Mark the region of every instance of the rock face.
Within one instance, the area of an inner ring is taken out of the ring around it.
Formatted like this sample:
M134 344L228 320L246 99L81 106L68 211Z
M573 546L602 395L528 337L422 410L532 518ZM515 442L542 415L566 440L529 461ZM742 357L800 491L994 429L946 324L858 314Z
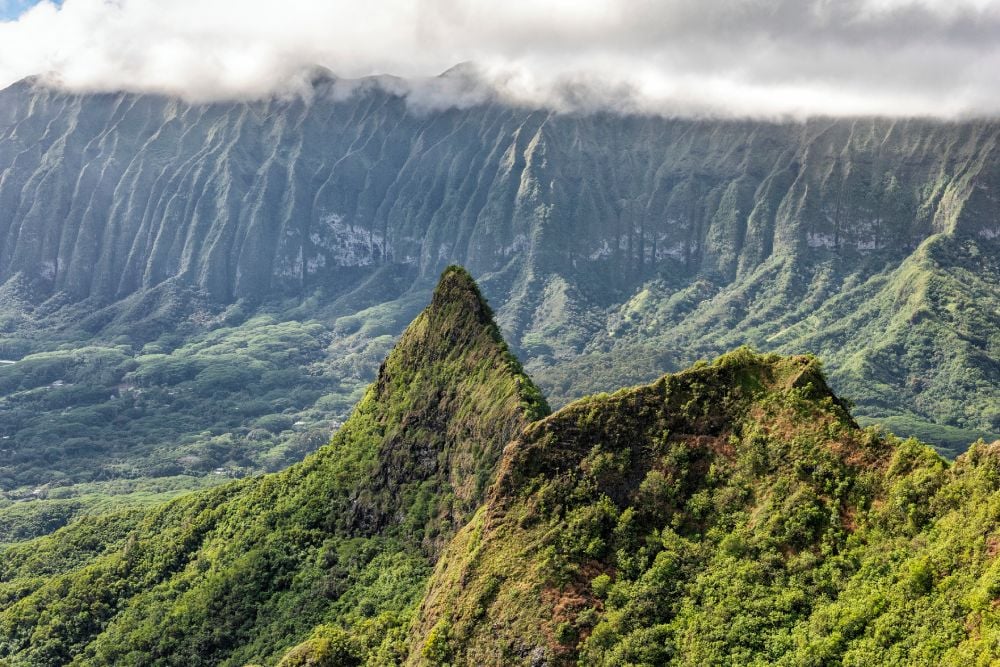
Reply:
M405 100L374 86L345 100L333 100L320 81L314 100L194 106L162 97L127 95L67 95L21 82L0 95L0 239L0 279L23 273L49 290L113 300L176 276L202 287L222 301L274 292L299 292L333 279L338 270L391 263L416 265L423 276L435 277L445 263L458 260L479 275L505 270L523 278L536 268L575 277L601 272L618 288L629 289L661 270L680 275L709 273L731 278L752 272L774 254L834 253L850 259L884 250L900 257L934 232L958 230L983 239L1000 236L997 202L997 123L947 124L919 121L819 120L801 124L690 121L632 117L570 116L493 106L425 113L409 112Z
M847 377L872 378L885 361L870 358L874 348L900 350L899 370L883 380L891 395L886 408L865 397L862 408L875 415L900 413L932 387L948 395L949 407L939 409L930 398L914 412L923 420L981 429L1000 429L1000 412L987 417L980 403L967 415L960 406L970 402L954 368L941 377L943 345L933 340L927 359L912 359L916 343L897 336L888 311L907 305L904 319L927 317L949 330L970 330L955 342L976 386L997 386L999 340L979 328L996 320L988 306L971 321L937 290L913 290L931 274L953 286L956 266L979 282L975 288L995 300L1000 216L1000 122L977 121L950 124L923 120L819 119L798 123L693 120L603 115L569 115L494 105L433 111L409 109L406 100L371 81L349 96L335 95L331 79L318 79L311 99L193 106L173 99L128 94L72 95L21 82L0 93L0 280L29 286L34 298L113 303L171 281L201 290L215 303L323 293L342 294L366 282L368 293L379 293L380 268L426 287L447 263L461 263L480 279L505 332L557 404L579 393L649 378L721 349L712 342L724 336L782 352L821 351L839 391L854 394ZM634 363L617 376L585 382L607 360L586 356L613 352ZM879 303L877 311L829 336L862 303ZM850 349L846 341L888 332L884 345ZM948 246L928 263L913 254L928 241Z

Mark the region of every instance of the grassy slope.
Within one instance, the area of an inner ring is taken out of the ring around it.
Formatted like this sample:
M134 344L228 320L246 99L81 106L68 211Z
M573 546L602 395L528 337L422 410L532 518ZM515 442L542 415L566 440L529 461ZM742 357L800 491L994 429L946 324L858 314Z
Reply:
M0 655L12 664L242 664L252 660L289 667L328 664L698 664L986 664L998 651L1000 460L997 445L977 444L952 466L924 445L859 428L827 385L816 358L757 355L744 348L645 386L584 398L547 417L544 400L507 350L473 281L459 268L445 273L429 307L407 330L352 416L328 446L283 473L243 480L175 500L155 510L85 519L28 545L9 548L1 574Z
M678 286L654 280L620 306L612 307L603 329L591 335L580 356L537 355L527 366L545 389L553 391L553 404L562 404L574 396L630 381L655 378L666 368L683 368L699 358L709 358L743 344L785 354L814 353L827 363L831 383L839 393L856 402L859 415L891 426L900 434L921 436L952 458L978 437L995 438L1000 427L1000 306L996 247L990 242L939 234L929 239L898 267L847 269L835 262L810 263L779 256L729 285L719 286L707 278ZM578 318L561 319L556 313L537 324L547 336L558 337L562 326ZM570 298L564 309L583 307Z
M443 276L429 307L413 322L384 363L376 381L329 445L283 473L244 480L182 498L147 514L123 544L60 576L30 579L31 569L13 567L4 576L11 602L0 613L0 653L14 664L240 664L278 654L323 621L368 628L368 636L391 652L439 549L480 503L503 445L525 425L547 412L544 401L507 350L473 281L463 270L450 268ZM57 544L71 538L78 523L50 537Z
M997 655L1000 623L994 602L1000 594L995 560L1000 519L1000 455L996 445L976 445L952 467L924 445L859 429L827 388L816 362L810 357L760 357L743 350L647 386L580 400L530 427L508 451L491 498L440 559L414 626L408 664L513 664L719 664L976 664Z

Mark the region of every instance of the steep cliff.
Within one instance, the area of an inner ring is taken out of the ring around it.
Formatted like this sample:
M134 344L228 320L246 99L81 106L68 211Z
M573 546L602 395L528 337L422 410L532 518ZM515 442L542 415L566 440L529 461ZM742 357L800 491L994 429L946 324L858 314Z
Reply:
M0 280L20 273L47 291L111 301L176 277L205 289L218 301L305 290L334 282L345 270L391 263L412 265L421 276L432 278L448 260L459 260L477 275L505 273L511 286L547 274L563 275L577 283L596 272L603 278L597 296L628 290L661 271L674 276L717 275L728 280L751 274L773 256L841 257L854 264L881 253L898 261L933 233L954 232L985 240L1000 236L996 210L998 124L988 122L945 124L926 121L818 120L802 123L670 120L653 117L580 116L491 106L423 112L409 110L405 100L374 84L343 100L332 97L331 80L318 80L313 99L195 106L151 95L68 95L23 82L3 91L0 103L0 208L3 212Z

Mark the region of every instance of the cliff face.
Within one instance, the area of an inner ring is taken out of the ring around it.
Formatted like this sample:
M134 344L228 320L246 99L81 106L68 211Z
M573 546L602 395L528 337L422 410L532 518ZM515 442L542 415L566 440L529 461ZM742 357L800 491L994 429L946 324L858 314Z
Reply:
M164 288L198 290L210 305L319 294L337 302L336 317L388 302L395 322L378 333L398 334L420 300L444 265L461 262L479 279L505 333L557 405L583 393L645 380L742 343L787 353L820 352L838 392L859 398L862 413L980 430L1000 430L1000 382L996 268L1000 235L1000 122L974 121L953 124L919 120L847 119L781 123L558 114L492 105L435 111L417 110L373 82L349 97L335 95L332 80L319 79L312 99L194 106L158 96L68 95L22 82L0 93L0 278L6 295L52 304L142 304L143 313L154 311Z
M819 120L801 124L668 120L657 118L562 115L492 106L424 113L409 111L404 100L375 87L344 100L333 99L322 81L313 100L194 106L152 95L65 95L23 82L0 93L0 254L0 279L22 273L47 290L112 300L176 277L202 287L221 301L279 291L297 293L336 279L339 270L390 263L416 266L423 277L434 277L448 261L461 261L479 276L506 269L522 279L535 269L581 277L599 270L615 288L629 289L661 270L673 275L716 274L730 279L750 273L774 254L832 253L851 260L882 251L900 257L934 232L957 230L986 239L1000 235L997 215L997 123L947 124L917 121Z

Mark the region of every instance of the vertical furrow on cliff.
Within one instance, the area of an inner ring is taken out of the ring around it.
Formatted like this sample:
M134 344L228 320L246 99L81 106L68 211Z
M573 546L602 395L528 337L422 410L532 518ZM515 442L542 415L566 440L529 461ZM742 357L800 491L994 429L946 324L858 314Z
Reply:
M497 225L486 213L491 191L495 184L502 187L496 179L518 123L506 112L491 109L484 112L484 117L472 130L476 134L475 170L468 170L463 176L466 195L465 200L459 202L463 224L463 253L467 264L481 273L496 271L509 261L510 254L516 252L515 234L504 225ZM454 167L460 174L464 167L457 163Z
M228 172L228 182L235 185L235 192L227 193L233 209L233 222L230 233L220 230L205 262L204 273L217 255L228 266L234 267L235 279L232 283L234 297L256 296L266 293L273 283L299 291L303 285L303 225L308 223L285 214L290 178L289 162L295 150L293 136L291 144L285 143L294 112L287 106L273 108L260 109L261 124L249 119L251 129L237 133L220 164ZM254 253L252 262L243 259L246 252ZM264 125L263 120L274 115L274 121ZM284 258L290 253L293 259L290 264Z
M240 212L241 202L258 196L263 184L252 180L255 173L267 176L271 170L263 153L264 147L259 140L260 127L255 107L249 105L234 124L226 123L223 115L217 120L221 134L229 135L221 141L207 158L212 166L211 175L199 196L192 225L194 243L199 245L192 250L193 265L198 285L207 290L214 300L226 301L233 297L233 282L228 250L241 219ZM252 146L262 154L255 160L244 160L240 150L242 146ZM280 174L275 173L274 178L280 178Z
M388 221L383 213L386 193L398 176L398 159L405 149L405 133L397 132L402 118L388 98L384 98L377 108L377 113L369 118L369 137L365 144L367 166L363 175L363 183L355 209L355 219L366 221L368 228L368 262L373 265L389 263L393 255L392 234Z
M775 227L779 208L784 198L797 177L798 164L793 158L790 150L779 156L774 162L772 169L757 188L754 197L754 205L747 219L743 245L736 271L737 278L745 277L771 257L774 250Z
M60 160L60 155L51 149L72 122L71 98L60 96L49 109L50 95L43 95L29 106L28 116L17 128L18 135L25 143L26 148L15 161L14 168L26 176L21 180L10 184L19 190L13 210L13 223L10 227L6 238L4 263L10 275L22 272L34 279L46 279L46 268L42 265L48 214L59 205L59 195L66 196L59 181L52 178L53 168ZM46 192L51 187L55 192Z
M469 206L475 198L478 177L486 168L484 160L489 154L482 137L481 130L484 120L468 115L463 115L452 132L438 143L437 152L441 153L441 163L448 166L441 175L445 196L433 217L443 229L454 224L453 232L454 244L450 257L479 272L482 268L493 268L488 265L484 267L476 259L476 254L470 246L475 224L475 214L470 214ZM487 117L490 112L483 110ZM500 248L492 248L495 253Z
M302 121L306 111L300 103L268 110L268 115L280 114L283 118L262 134L262 148L268 153L241 202L238 214L239 224L234 227L235 235L229 249L229 260L236 269L235 295L239 297L259 297L274 285L296 293L304 289L311 259L308 236L310 225L308 203L300 194L301 187L296 169L302 153ZM290 266L285 259L289 252L293 253L293 262ZM249 178L248 170L241 178Z
M997 130L978 126L968 164L962 174L956 179L959 192L956 205L958 209L954 214L947 231L955 232L990 240L1000 235L1000 218L997 214L1000 202L996 189L1000 184L1000 170L997 165L998 147Z
M178 272L176 256L169 256L173 239L184 232L188 218L184 209L189 205L192 192L183 179L195 169L204 155L203 139L192 132L183 112L171 103L159 109L166 121L160 130L154 134L129 166L131 173L124 188L120 188L119 199L123 204L115 208L116 234L135 226L131 244L120 251L114 250L114 239L109 239L113 253L105 259L111 266L122 265L121 278L113 288L116 294L128 293L137 284L150 288ZM142 188L139 184L148 184L148 188Z
M398 202L387 202L387 193L400 182L410 145L412 129L400 106L390 97L384 97L368 119L368 129L365 144L365 166L361 174L362 187L352 216L365 238L359 239L363 252L354 259L355 263L360 266L385 263L389 257L400 256L402 263L413 263L414 259L406 260L412 251L405 248L407 240L421 238L420 231L414 232L407 228L405 221L399 228L390 220L390 207ZM404 247L397 250L396 243L402 243Z
M62 230L72 226L72 221L67 219L71 200L71 183L56 166L64 163L70 173L79 173L80 163L74 140L78 130L78 122L81 111L80 102L77 97L67 106L62 115L53 119L48 125L42 139L48 146L36 173L37 180L28 183L32 193L31 205L23 217L25 230L29 230L29 244L19 244L15 251L15 261L26 260L21 268L31 271L48 286L54 285L58 268L58 247Z
M273 217L294 222L298 227L303 246L304 263L301 281L296 287L303 291L309 286L310 276L322 267L323 256L313 244L311 231L314 223L311 216L310 199L305 191L308 187L308 175L303 171L304 139L303 125L309 112L304 105L297 105L288 111L291 117L282 136L278 140L289 148L283 152L281 166L286 187L280 194L280 202L274 215L263 215L258 211L250 213L245 225L257 232L251 237L248 233L245 238L250 238L260 246L274 246L276 224L266 224ZM267 256L262 247L247 246L245 241L241 240L238 245L237 276L252 274L252 270L256 263L254 259L262 255ZM255 296L266 291L259 288L254 283L237 283L238 296ZM261 268L266 270L268 281L273 273L273 259ZM261 285L266 287L268 283L262 275Z
M478 238L480 218L489 195L481 190L483 173L495 173L501 155L491 134L505 134L505 113L485 107L481 119L465 115L455 120L454 127L420 158L429 168L438 164L437 186L444 195L430 219L429 237L447 251L433 260L439 263L453 259L462 261L478 272L497 269L498 257L508 253L513 241L514 231L504 225L492 230L495 235L486 248Z
M166 110L169 115L168 131L156 138L168 151L160 157L155 150L149 151L148 159L141 162L139 167L155 185L143 203L142 224L156 229L156 234L151 238L152 246L145 262L139 254L132 260L144 265L143 280L145 284L156 284L163 276L178 275L190 278L191 255L187 251L196 204L200 195L201 185L209 176L207 160L216 143L222 139L213 129L204 110L197 112L177 107Z
M547 126L552 117L547 115L539 124L527 143L523 153L524 165L521 170L514 207L512 213L512 228L526 230L526 241L521 268L513 284L509 299L502 312L500 319L512 338L519 341L524 329L530 321L530 313L536 296L542 293L545 274L559 266L546 260L558 250L547 244L558 244L558 227L554 221L553 200L554 183L552 176L553 165L549 162Z
M545 118L545 113L535 112L522 117L507 113L495 137L494 143L483 174L482 202L476 213L476 228L470 244L476 247L482 247L483 262L489 254L493 254L493 271L499 271L515 259L520 267L523 263L523 254L528 242L528 230L512 223L519 185L526 165L525 151L529 142ZM506 293L511 289L510 276L505 276L503 282Z
M65 240L60 250L60 263L64 268L59 286L80 297L90 294L95 277L94 270L107 229L107 214L114 207L116 187L123 179L134 153L137 137L155 131L157 119L150 113L148 100L120 94L116 99L112 122L98 129L83 151L85 164L73 199L82 203L76 212L71 212L70 217L77 221L77 232L71 239Z
M390 224L391 203L388 193L398 186L402 171L401 166L405 158L409 141L409 132L405 122L405 115L400 113L398 107L389 103L387 98L380 107L383 119L380 125L380 136L373 166L366 175L366 193L360 213L372 220L372 229L379 232L383 241L383 249L378 261L383 264L392 263L409 263L406 251L401 244L401 232Z

